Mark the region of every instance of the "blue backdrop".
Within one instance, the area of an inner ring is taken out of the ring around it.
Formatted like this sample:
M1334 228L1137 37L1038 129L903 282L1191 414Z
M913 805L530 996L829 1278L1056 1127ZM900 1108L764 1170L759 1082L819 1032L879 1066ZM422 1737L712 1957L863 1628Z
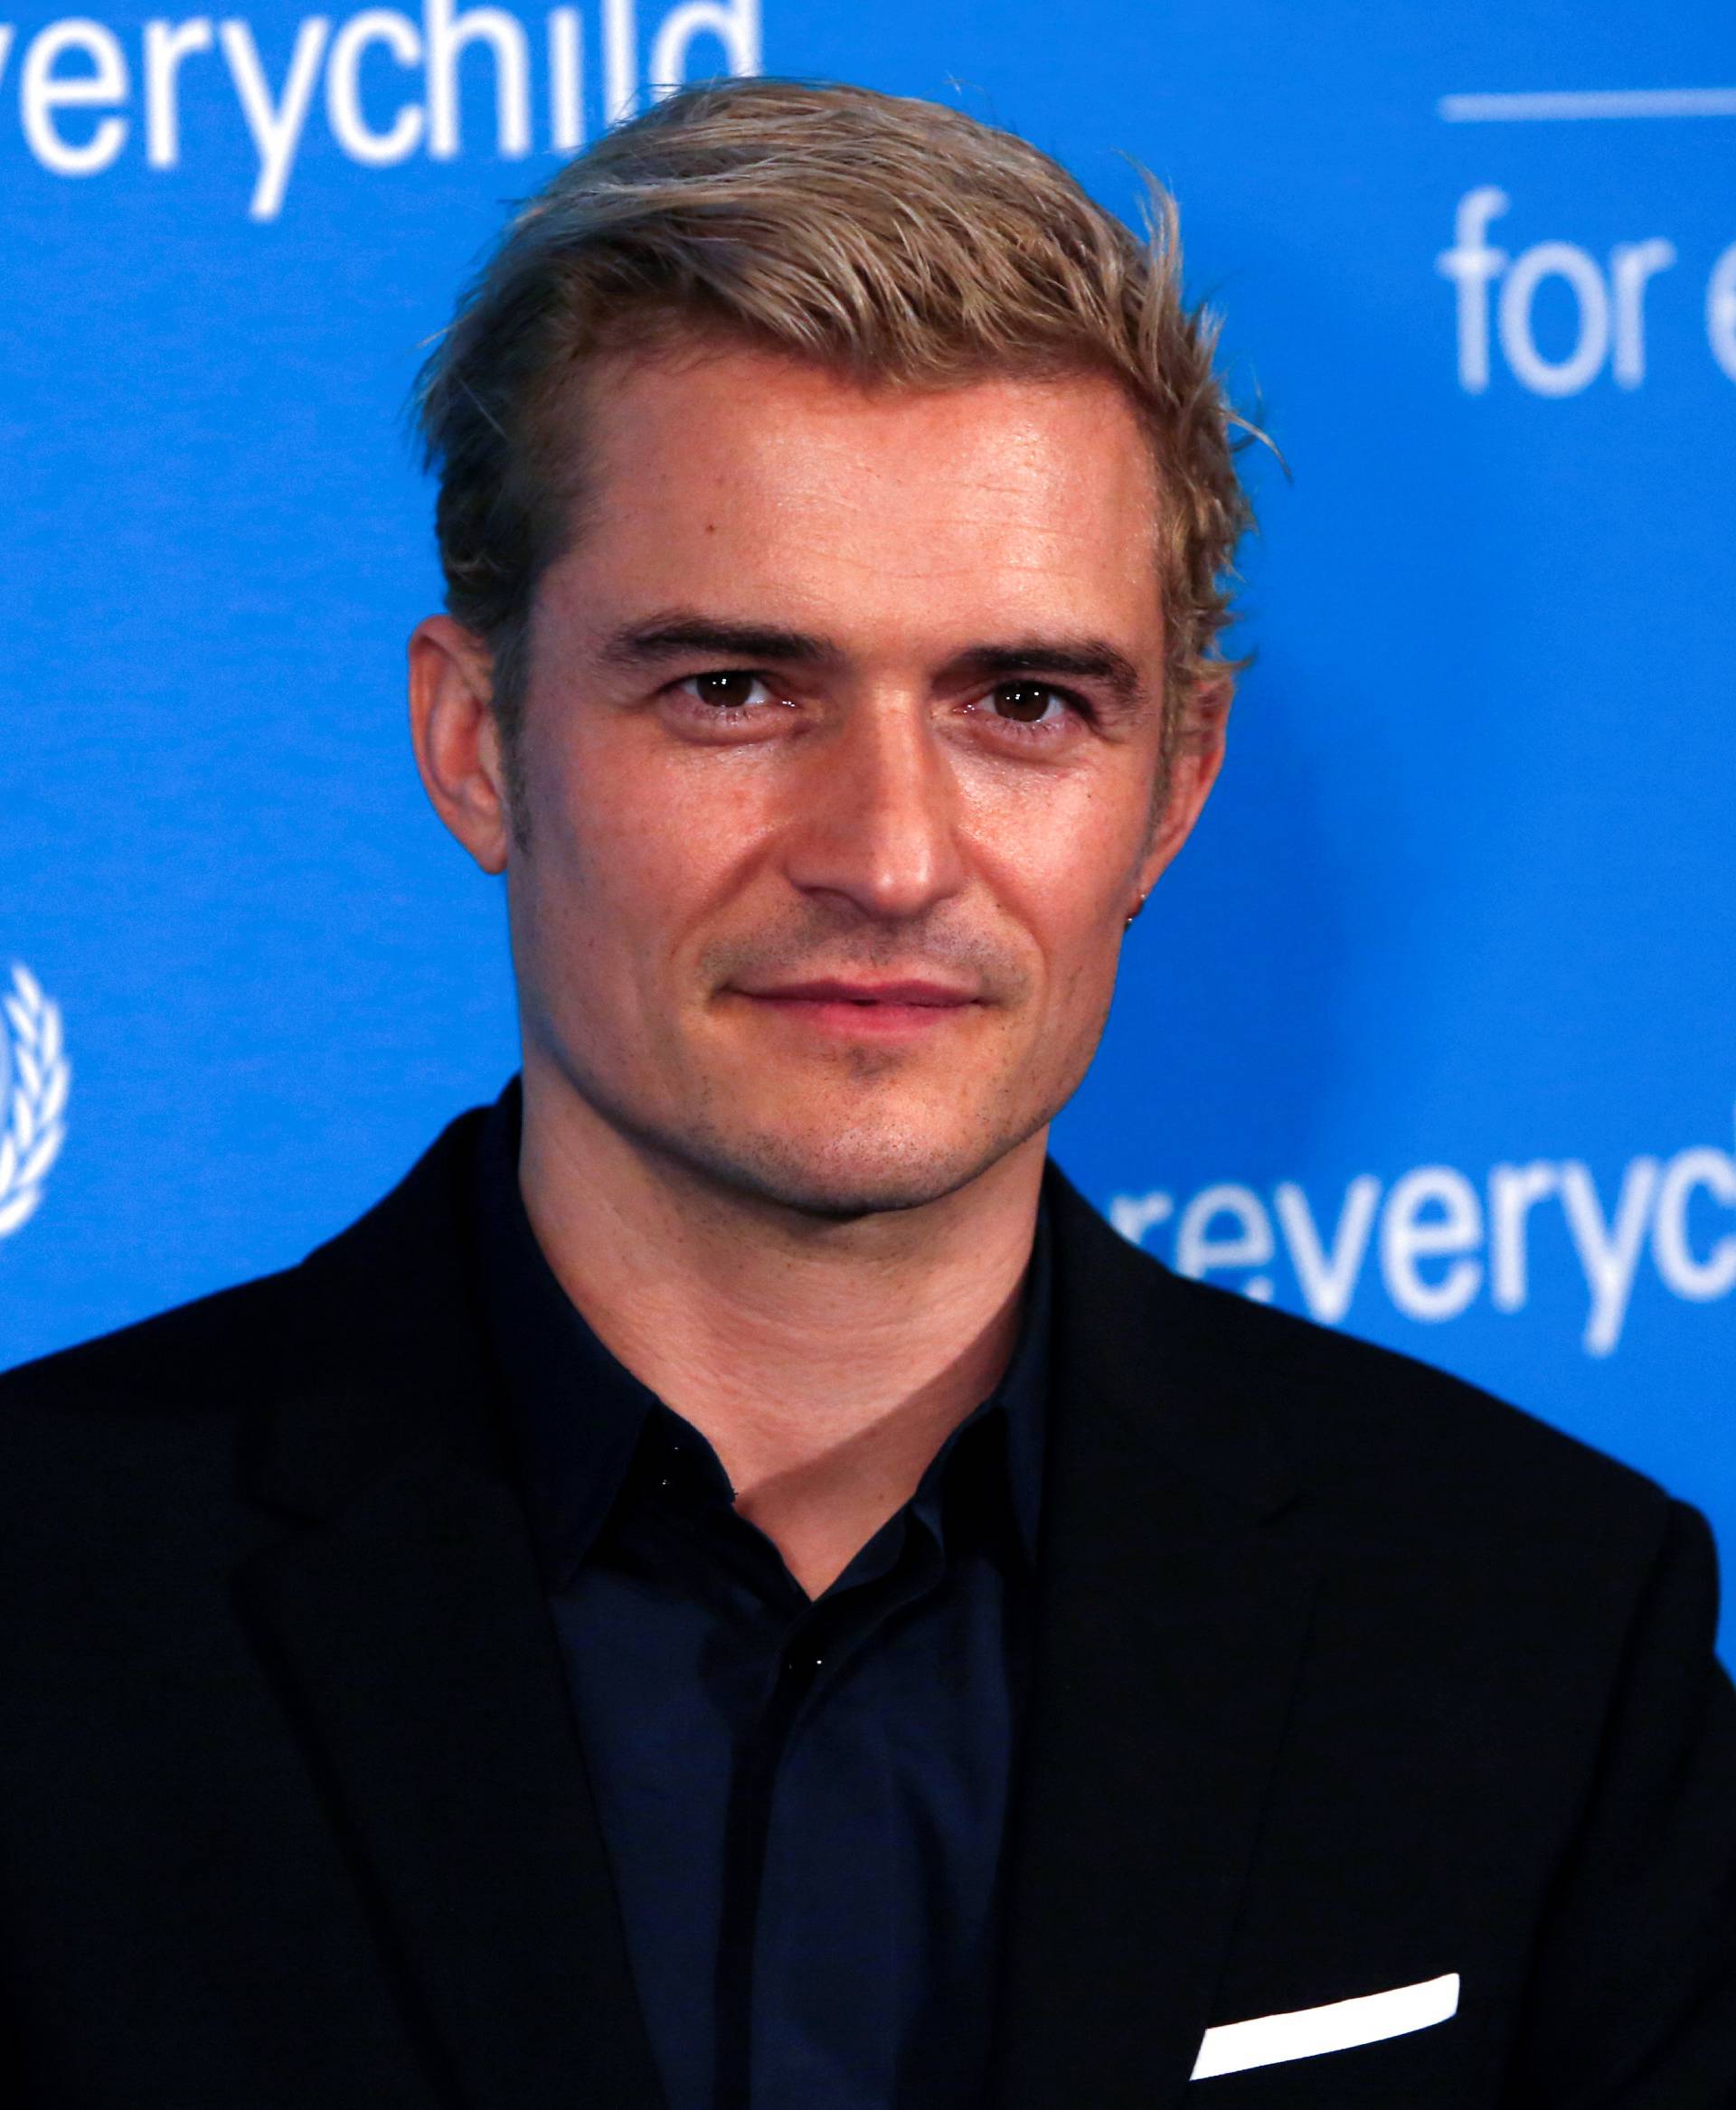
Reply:
M1067 12L1030 0L585 0L570 6L305 13L280 0L225 18L0 4L0 463L4 464L0 855L0 1364L295 1258L375 1197L453 1111L495 1091L515 1060L501 903L425 809L402 727L402 639L439 597L429 513L400 415L412 371L509 203L655 81L731 68L830 75L961 103L1056 152L1111 206L1134 210L1133 154L1179 193L1194 287L1222 305L1237 386L1260 395L1294 477L1255 465L1264 531L1248 554L1246 640L1258 647L1214 807L1131 937L1117 1015L1091 1079L1058 1129L1057 1154L1125 1231L1180 1265L1447 1364L1645 1468L1706 1509L1736 1564L1736 1039L1731 441L1736 418L1736 52L1725 7L1619 4L1076 0Z

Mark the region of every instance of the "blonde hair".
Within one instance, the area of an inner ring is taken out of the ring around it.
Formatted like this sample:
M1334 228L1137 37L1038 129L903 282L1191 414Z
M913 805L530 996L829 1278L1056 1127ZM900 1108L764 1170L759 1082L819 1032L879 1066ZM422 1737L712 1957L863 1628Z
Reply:
M823 363L864 381L939 388L989 375L1107 372L1123 385L1151 441L1161 526L1156 567L1167 635L1166 747L1211 717L1237 666L1213 651L1230 614L1232 555L1252 516L1235 469L1235 448L1254 429L1232 409L1215 369L1216 318L1184 304L1175 203L1145 172L1147 224L1143 239L1090 198L1065 168L1022 139L943 106L845 85L760 77L689 86L601 137L522 208L423 368L416 401L429 463L440 476L436 523L450 612L492 647L495 708L512 759L533 600L542 574L582 531L586 463L580 381L589 363L613 352L652 350L700 325Z

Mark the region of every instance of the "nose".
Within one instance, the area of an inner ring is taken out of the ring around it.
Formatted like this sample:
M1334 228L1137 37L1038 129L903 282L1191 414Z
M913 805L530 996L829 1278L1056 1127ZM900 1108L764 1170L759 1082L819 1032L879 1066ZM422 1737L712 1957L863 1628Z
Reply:
M921 709L905 699L865 699L814 753L796 788L800 805L786 839L786 869L792 882L804 892L845 900L866 917L887 922L912 921L959 890L965 877L958 834L958 787L942 747Z

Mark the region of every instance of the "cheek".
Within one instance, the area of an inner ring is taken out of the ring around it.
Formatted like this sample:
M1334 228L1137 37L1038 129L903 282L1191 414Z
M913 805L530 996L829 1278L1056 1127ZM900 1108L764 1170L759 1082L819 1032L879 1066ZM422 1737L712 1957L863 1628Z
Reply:
M532 791L533 853L540 918L566 954L599 964L613 960L618 974L637 979L665 960L727 887L753 836L753 801L712 781L634 739L597 737L551 754Z
M1058 984L1102 973L1105 960L1112 973L1116 942L1132 901L1137 872L1148 832L1148 799L1142 782L1122 782L1104 772L1095 777L1043 774L971 800L970 824L985 867L995 874L996 890L1037 941Z

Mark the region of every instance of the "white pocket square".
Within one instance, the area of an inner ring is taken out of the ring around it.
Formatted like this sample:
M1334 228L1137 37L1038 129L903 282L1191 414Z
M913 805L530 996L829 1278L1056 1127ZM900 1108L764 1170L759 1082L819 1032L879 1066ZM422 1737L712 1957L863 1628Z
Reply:
M1442 2022L1457 2013L1461 1979L1455 1972L1428 1981L1315 2007L1212 2027L1205 2031L1191 2078L1198 2080L1262 2066L1328 2053L1407 2034Z

